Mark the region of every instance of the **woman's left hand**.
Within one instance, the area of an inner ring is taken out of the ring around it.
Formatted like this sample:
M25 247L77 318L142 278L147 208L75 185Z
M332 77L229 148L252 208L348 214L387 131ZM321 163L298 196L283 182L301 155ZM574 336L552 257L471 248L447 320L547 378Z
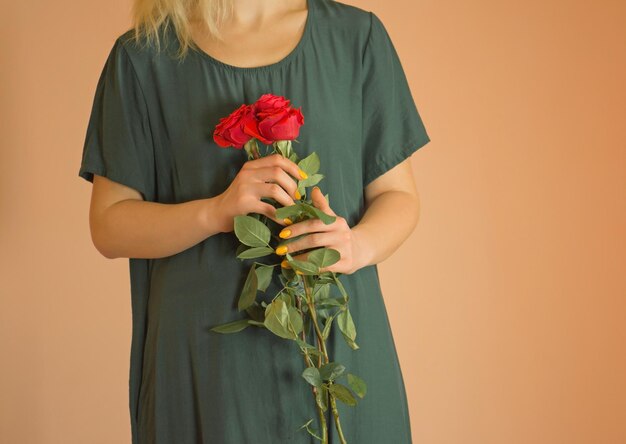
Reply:
M337 217L334 222L327 225L318 218L310 219L295 223L283 228L279 236L284 239L288 239L305 234L305 235L296 240L280 244L287 247L287 251L297 260L306 260L307 253L294 256L294 252L321 247L325 247L337 250L341 256L339 261L327 267L320 268L320 272L331 271L346 274L351 274L362 267L363 259L363 248L359 241L356 233L348 224L345 218L337 215L330 207L319 187L314 187L311 192L312 202L315 207L328 214ZM277 252L286 253L277 248Z

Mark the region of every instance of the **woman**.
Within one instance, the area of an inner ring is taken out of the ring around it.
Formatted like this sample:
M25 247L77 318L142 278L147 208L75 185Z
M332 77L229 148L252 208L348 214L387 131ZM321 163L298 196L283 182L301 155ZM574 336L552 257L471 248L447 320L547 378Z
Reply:
M129 257L133 321L129 387L132 442L166 444L312 443L317 441L298 426L317 416L309 388L302 378L303 360L291 342L254 327L230 336L209 331L211 327L242 318L235 304L250 263L235 258L238 241L232 232L234 215L260 213L285 226L261 198L270 196L285 206L294 204L298 165L277 155L246 162L242 151L217 147L211 135L220 118L267 93L285 96L306 118L294 148L301 158L315 150L321 159L322 187L310 193L315 205L338 219L331 226L302 222L290 225L291 237L308 234L288 247L291 253L322 246L338 249L342 259L328 269L338 272L350 297L350 309L358 331L359 350L349 348L335 327L328 341L330 355L368 383L368 392L356 407L338 405L346 441L352 444L411 443L410 422L403 379L378 280L376 264L389 256L408 236L418 221L418 200L408 157L430 140L416 109L399 58L381 20L372 12L332 0L230 0L136 0L134 28L117 37L99 78L87 131L79 175L93 184L90 223L94 245L106 258ZM332 443L339 442L329 409L327 420ZM265 295L275 295L280 282L272 282ZM410 290L396 297L411 297Z

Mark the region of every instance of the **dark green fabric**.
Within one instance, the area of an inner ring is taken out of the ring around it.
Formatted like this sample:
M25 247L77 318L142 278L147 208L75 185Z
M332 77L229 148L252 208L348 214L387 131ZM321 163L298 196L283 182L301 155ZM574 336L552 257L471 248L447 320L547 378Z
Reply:
M265 92L284 96L303 111L305 120L294 148L302 158L314 150L320 155L323 179L320 185L335 212L355 225L364 213L363 187L429 142L396 52L382 22L374 13L343 3L325 0L310 0L305 32L297 47L281 61L261 67L245 68L227 65L202 52L193 51L181 65L171 57L178 45L172 29L161 31L168 38L170 53L139 47L127 40L131 30L116 39L98 82L78 175L91 182L95 173L138 190L148 202L176 203L216 196L226 189L246 158L244 151L220 148L212 141L212 132L218 121L243 103L252 103ZM234 255L238 242L233 233L220 233L165 259L129 259L133 324L129 382L130 412L133 444L240 444L313 443L318 442L298 427L312 418L317 427L317 415L309 388L301 377L304 362L295 344L254 327L228 336L208 331L210 327L244 317L236 309L237 299L251 261L240 262ZM357 327L359 350L350 350L336 327L328 341L331 356L367 382L368 394L355 408L339 404L345 434L350 444L411 444L409 414L402 375L375 266L368 266L353 274L340 277L351 297L350 308ZM277 277L259 299L269 301L281 286ZM339 443L329 410L330 443ZM409 298L414 295L407 279L407 291L387 297Z

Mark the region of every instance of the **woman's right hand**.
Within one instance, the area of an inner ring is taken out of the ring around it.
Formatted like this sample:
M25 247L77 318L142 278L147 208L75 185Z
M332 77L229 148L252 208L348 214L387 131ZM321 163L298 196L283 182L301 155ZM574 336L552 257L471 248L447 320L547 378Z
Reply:
M294 199L300 199L295 178L303 179L307 177L305 172L299 169L296 163L279 154L274 154L260 158L246 161L229 186L224 192L217 196L218 202L216 206L218 217L222 219L223 232L234 231L234 216L239 215L245 215L249 213L258 213L266 216L281 225L286 225L284 221L276 219L275 214L276 208L269 203L261 201L263 197L272 198L284 206L289 206L295 204Z

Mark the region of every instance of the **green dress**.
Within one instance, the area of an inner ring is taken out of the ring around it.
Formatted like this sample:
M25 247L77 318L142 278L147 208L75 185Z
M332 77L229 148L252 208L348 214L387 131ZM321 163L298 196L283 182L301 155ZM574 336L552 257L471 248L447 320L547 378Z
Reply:
M219 120L244 103L252 103L264 93L286 96L294 107L300 107L305 120L294 148L301 158L316 150L325 178L318 184L335 212L348 220L350 226L357 224L364 212L363 187L430 141L415 105L401 63L383 23L374 13L333 0L309 0L305 31L297 46L282 61L259 67L239 67L226 64L201 51L192 51L182 64L153 47L143 48L129 42L130 30L116 38L97 84L78 175L91 182L95 173L138 190L145 200L170 204L216 196L226 189L246 159L244 151L220 148L213 141L212 132ZM211 327L245 317L235 306L252 260L241 261L234 256L239 242L233 232L216 234L177 254L157 259L130 258L132 325L129 382L130 418L133 444L239 444L318 443L303 429L297 428L312 418L317 429L317 416L310 387L300 375L305 365L296 344L255 326L233 334L212 333ZM367 382L368 392L355 408L337 402L345 435L349 444L411 444L410 418L402 373L379 283L377 266L369 266L340 278L350 296L350 308L357 330L358 351L348 347L336 325L328 341L330 356ZM257 300L269 300L282 287L277 277ZM178 46L172 27L162 30L162 38L168 37L172 55ZM331 413L327 411L331 443L339 443ZM391 297L411 297L411 291Z

